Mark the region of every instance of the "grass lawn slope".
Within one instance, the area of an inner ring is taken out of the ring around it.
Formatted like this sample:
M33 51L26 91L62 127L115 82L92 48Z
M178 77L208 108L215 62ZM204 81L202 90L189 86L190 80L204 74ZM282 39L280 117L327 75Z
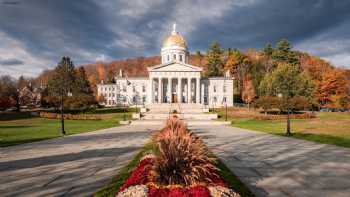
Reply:
M1 114L0 127L0 145L1 147L14 145L31 142L48 139L59 137L61 136L60 130L61 128L60 119L50 119L31 116L29 113L19 113L7 118ZM123 113L107 113L98 115L101 116L101 120L65 120L65 128L67 135L75 134L97 130L112 127L119 125L119 120L122 120L123 116ZM130 119L130 113L126 116Z
M346 147L350 147L350 113L342 112L316 112L316 118L308 119L291 119L291 125L293 136L291 137L313 141L321 143L330 144ZM247 129L265 132L278 135L284 135L286 128L286 119L278 120L257 120L250 117L259 112L253 111L249 112L245 109L234 108L230 108L228 114L229 119L232 123L233 126ZM222 119L225 117L225 110L221 108L218 112Z

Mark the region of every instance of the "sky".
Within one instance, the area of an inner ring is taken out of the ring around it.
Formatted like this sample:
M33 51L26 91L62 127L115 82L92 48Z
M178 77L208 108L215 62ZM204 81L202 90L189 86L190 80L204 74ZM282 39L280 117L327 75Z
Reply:
M76 65L136 57L159 55L163 39L171 32L172 24L177 23L177 31L186 38L191 52L200 51L205 51L213 41L217 41L225 48L237 48L243 50L250 48L262 48L268 43L275 45L278 40L286 38L291 42L296 50L305 51L323 58L338 66L350 68L350 0L200 0L32 0L0 0L0 75L8 74L15 77L22 75L34 77L44 70L54 68L62 56L70 56Z

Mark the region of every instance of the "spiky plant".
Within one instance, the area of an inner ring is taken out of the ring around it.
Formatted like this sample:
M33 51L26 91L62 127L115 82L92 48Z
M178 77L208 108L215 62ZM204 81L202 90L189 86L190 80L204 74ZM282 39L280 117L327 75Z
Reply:
M183 122L176 118L171 118L167 123L166 127L162 129L157 138L157 140L159 147L159 153L150 174L151 181L160 185L178 185L187 186L210 183L212 181L211 178L218 177L216 168L214 165L214 159L208 156L208 151L203 141L193 133L187 130L186 126Z

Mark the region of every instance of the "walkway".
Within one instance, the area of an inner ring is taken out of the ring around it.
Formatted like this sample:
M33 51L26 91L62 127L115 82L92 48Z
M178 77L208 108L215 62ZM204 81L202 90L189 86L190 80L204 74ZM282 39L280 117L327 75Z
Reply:
M282 197L286 196L319 197L327 196L338 197L350 197L350 149L345 148L278 136L245 130L228 126L192 126L192 130L201 135L217 156L219 156L234 173L244 182L248 185L257 196L275 196Z
M109 182L117 173L119 169L127 164L144 144L149 139L151 131L160 127L148 126L124 126L60 138L10 147L0 149L0 193L2 197L9 196L89 196Z

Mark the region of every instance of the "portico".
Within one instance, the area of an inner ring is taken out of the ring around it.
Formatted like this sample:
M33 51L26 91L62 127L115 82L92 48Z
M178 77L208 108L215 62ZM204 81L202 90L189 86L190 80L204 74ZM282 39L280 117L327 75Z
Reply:
M162 64L148 69L149 73L150 84L150 103L201 103L200 86L201 73L202 69L201 68L190 65L184 63L176 62L170 62L168 63Z

